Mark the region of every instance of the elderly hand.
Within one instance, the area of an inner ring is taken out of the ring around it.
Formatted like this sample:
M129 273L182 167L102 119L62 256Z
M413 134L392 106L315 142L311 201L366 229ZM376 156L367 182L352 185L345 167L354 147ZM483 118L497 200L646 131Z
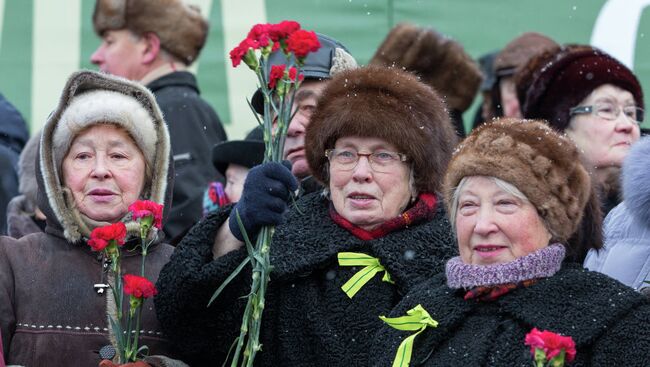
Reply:
M250 170L244 184L242 196L231 212L229 220L229 228L233 235L240 241L244 241L235 213L239 213L243 226L249 238L253 239L264 225L277 225L281 223L283 214L287 208L287 202L291 193L298 188L298 182L286 166L275 162L270 162L255 167Z

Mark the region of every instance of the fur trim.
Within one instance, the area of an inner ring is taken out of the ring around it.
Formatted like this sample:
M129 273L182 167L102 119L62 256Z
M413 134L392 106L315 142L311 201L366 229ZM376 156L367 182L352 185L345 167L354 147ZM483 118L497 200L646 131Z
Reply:
M533 32L527 32L509 42L496 56L493 65L493 69L498 75L500 71L511 70L513 74L524 66L530 58L540 53L556 48L560 45L548 37L539 33Z
M440 181L456 141L456 136L444 103L438 94L411 74L394 68L369 66L340 73L330 81L318 102L318 107L307 128L305 145L307 158L312 173L322 184L327 182L326 168L328 163L324 154L325 150L333 147L337 139L346 136L376 137L396 145L399 150L407 155L414 167L415 184L419 192L437 192L440 188Z
M38 185L35 179L36 175L36 169L35 167L41 133L40 130L30 138L23 149L20 155L18 164L19 182L19 192L24 195L30 206L34 206L37 201Z
M81 71L72 74L66 83L57 107L48 118L43 129L39 153L39 199L38 206L50 221L55 221L62 227L65 237L73 243L88 235L91 229L82 220L67 189L63 187L60 170L62 157L65 153L58 144L70 145L71 140L65 140L66 135L74 139L73 131L80 131L76 125L71 126L67 123L80 123L87 127L93 123L103 123L105 117L115 118L133 134L134 139L146 156L152 157L149 162L152 173L150 182L146 182L143 198L162 204L171 199L168 187L170 168L170 156L171 148L168 131L160 110L152 93L140 84L118 77L90 71ZM124 113L122 101L127 101L129 108L145 111L147 116L142 120L135 120L142 111L134 114L132 110L127 117L108 110L104 106L110 106ZM136 127L135 121L139 124L145 121L153 128ZM101 98L100 103L92 103L91 98ZM66 124L66 129L58 129L61 123ZM126 98L116 97L115 93L123 94ZM98 109L99 113L83 109ZM88 119L76 121L71 117ZM69 107L73 107L74 111L68 113ZM152 135L156 141L151 142ZM138 105L132 105L135 100ZM168 213L167 206L164 213Z
M184 4L183 0L97 0L93 16L93 25L96 33L101 37L106 30L113 30L128 29L139 35L149 32L155 33L159 38L163 48L187 65L191 64L198 56L206 41L208 30L208 22L201 14L198 7Z
M650 137L646 137L641 140L632 146L632 149L624 161L623 168L622 183L624 200L627 207L632 214L643 223L650 223Z
M431 86L441 94L451 109L465 111L471 104L480 86L482 79L481 73L477 64L465 51L459 43L430 29L417 27L406 23L397 25L391 30L370 61L370 65L392 66L403 67L419 76L423 82Z
M89 127L103 123L116 125L124 128L135 141L144 154L150 167L154 163L156 151L155 143L158 139L156 129L152 117L146 109L134 98L119 92L103 90L93 90L74 97L62 115L53 133L54 159L61 167L63 159L75 137L82 131Z
M559 131L564 131L569 124L570 120L569 110L579 104L596 88L605 84L612 84L630 92L634 97L636 105L644 109L643 92L640 83L632 71L613 57L601 50L590 46L580 45L569 45L536 56L531 59L516 77L518 85L518 95L522 105L521 109L525 118L544 119L548 121L550 125Z
M542 121L535 121L511 119L501 119L481 126L460 144L451 161L444 179L444 185L446 205L450 209L453 192L462 178L468 176L493 176L512 184L524 194L537 209L539 215L543 218L555 240L566 243L578 227L583 216L583 211L592 191L590 176L580 161L579 151L567 137L557 134Z

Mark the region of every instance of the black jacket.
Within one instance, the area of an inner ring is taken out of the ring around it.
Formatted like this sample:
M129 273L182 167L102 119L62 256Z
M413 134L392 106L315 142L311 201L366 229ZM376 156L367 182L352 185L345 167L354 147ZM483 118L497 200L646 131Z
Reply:
M576 360L567 366L650 366L650 305L646 299L632 289L602 274L588 271L576 265L566 265L558 273L527 288L516 289L492 302L463 301L464 290L455 291L447 287L444 274L415 287L391 313L392 317L405 315L407 311L420 303L439 324L437 328L426 330L416 337L411 366L517 366L528 367L532 365L530 350L524 343L525 335L534 327L572 337L576 344ZM401 341L414 333L394 329L386 325L378 332L373 349L373 366L390 366Z
M183 71L179 71L166 75L151 82L147 86L154 94L161 109L169 130L171 145L174 156L174 168L175 174L172 207L169 219L164 229L169 239L178 235L190 227L201 218L203 193L210 182L216 179L223 180L212 164L211 157L212 146L227 139L226 134L217 115L211 106L200 97L197 83L193 74Z
M383 325L378 316L387 313L413 285L441 271L446 260L457 253L456 245L441 205L432 221L414 225L371 241L361 241L332 221L328 213L329 200L316 193L302 197L297 204L299 210L290 209L285 224L277 226L271 250L271 262L274 267L268 289L260 339L263 346L255 361L257 366L366 366L373 334ZM250 270L234 279L210 308L206 308L208 300L215 290L246 256L244 249L231 252L213 261L211 247L216 231L227 218L231 207L226 207L211 214L187 235L162 271L157 285L159 293L155 300L158 316L166 334L191 365L220 365L238 333L250 283ZM337 254L342 251L364 252L380 259L394 281L394 285L382 281L383 272L375 276L350 300L340 287L361 268L338 267Z

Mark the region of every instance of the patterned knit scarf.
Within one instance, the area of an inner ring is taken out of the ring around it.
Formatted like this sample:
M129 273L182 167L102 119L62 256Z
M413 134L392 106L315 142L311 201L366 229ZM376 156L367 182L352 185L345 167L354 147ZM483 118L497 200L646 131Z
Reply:
M450 288L469 290L465 293L464 300L475 299L481 301L491 301L513 290L534 284L538 279L552 276L558 271L565 256L565 247L560 244L553 244L507 263L492 265L475 265L463 263L459 256L449 260L446 265L447 284Z
M372 230L368 231L353 224L336 212L332 203L330 203L329 214L333 221L350 232L356 237L362 240L366 241L380 238L393 231L401 229L411 225L430 220L435 216L437 200L434 194L428 193L421 193L412 207L400 215L383 223L378 227Z

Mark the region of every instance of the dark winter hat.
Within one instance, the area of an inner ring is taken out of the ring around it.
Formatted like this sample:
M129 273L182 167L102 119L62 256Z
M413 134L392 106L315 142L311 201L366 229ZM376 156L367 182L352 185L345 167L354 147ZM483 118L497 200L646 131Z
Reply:
M583 100L595 89L605 84L611 84L628 91L632 94L638 107L644 108L643 92L638 80L631 70L610 55L599 49L585 45L570 45L538 55L531 59L516 77L518 96L522 104L523 117L547 120L551 126L559 131L564 131L570 122L570 109L577 106Z
M321 45L318 51L308 54L304 61L301 71L306 79L329 79L338 73L342 71L358 67L356 61L350 54L346 47L338 41L328 36L318 33L316 34ZM270 55L267 63L266 74L268 75L272 66L287 64L287 60L281 49ZM252 98L251 103L257 113L264 114L264 98L259 88L254 94Z
M187 65L191 64L198 56L206 41L208 30L207 20L201 15L198 7L185 4L183 0L96 0L93 16L93 25L96 33L101 37L106 30L113 30L128 29L138 34L152 32L156 34L160 40L162 48L169 52Z
M264 158L264 153L265 149L263 131L262 127L258 126L248 133L244 140L236 140L223 142L215 145L212 151L212 160L215 167L224 177L225 172L229 164L235 164L249 168L251 168L262 163Z
M339 138L349 136L374 137L382 139L395 145L402 153L406 154L414 169L415 186L419 192L435 192L440 189L441 179L457 139L444 103L437 93L411 73L395 68L370 66L352 70L348 70L337 75L330 81L318 102L318 106L307 129L305 142L307 159L313 176L322 183L328 183L327 170L328 162L324 151L333 147Z
M490 91L492 88L496 81L496 75L493 68L495 59L499 51L494 51L489 53L485 54L478 59L480 69L483 76L483 80L480 87L480 92Z
M592 192L590 176L580 160L578 149L568 138L557 133L542 121L511 119L501 119L479 126L459 145L450 162L444 180L444 191L447 208L451 209L453 193L463 177L472 176L489 176L498 178L517 187L537 209L555 240L566 243L576 231L583 217L584 210Z
M497 55L493 65L493 69L497 76L501 77L506 76L513 75L526 64L531 57L548 50L553 49L559 46L555 41L544 35L534 32L526 32L509 42Z
M481 83L482 77L478 65L465 51L460 43L429 28L423 28L407 23L402 23L397 25L391 30L368 64L390 67L403 67L419 76L423 82L431 86L443 97L450 109L464 111L471 105Z

